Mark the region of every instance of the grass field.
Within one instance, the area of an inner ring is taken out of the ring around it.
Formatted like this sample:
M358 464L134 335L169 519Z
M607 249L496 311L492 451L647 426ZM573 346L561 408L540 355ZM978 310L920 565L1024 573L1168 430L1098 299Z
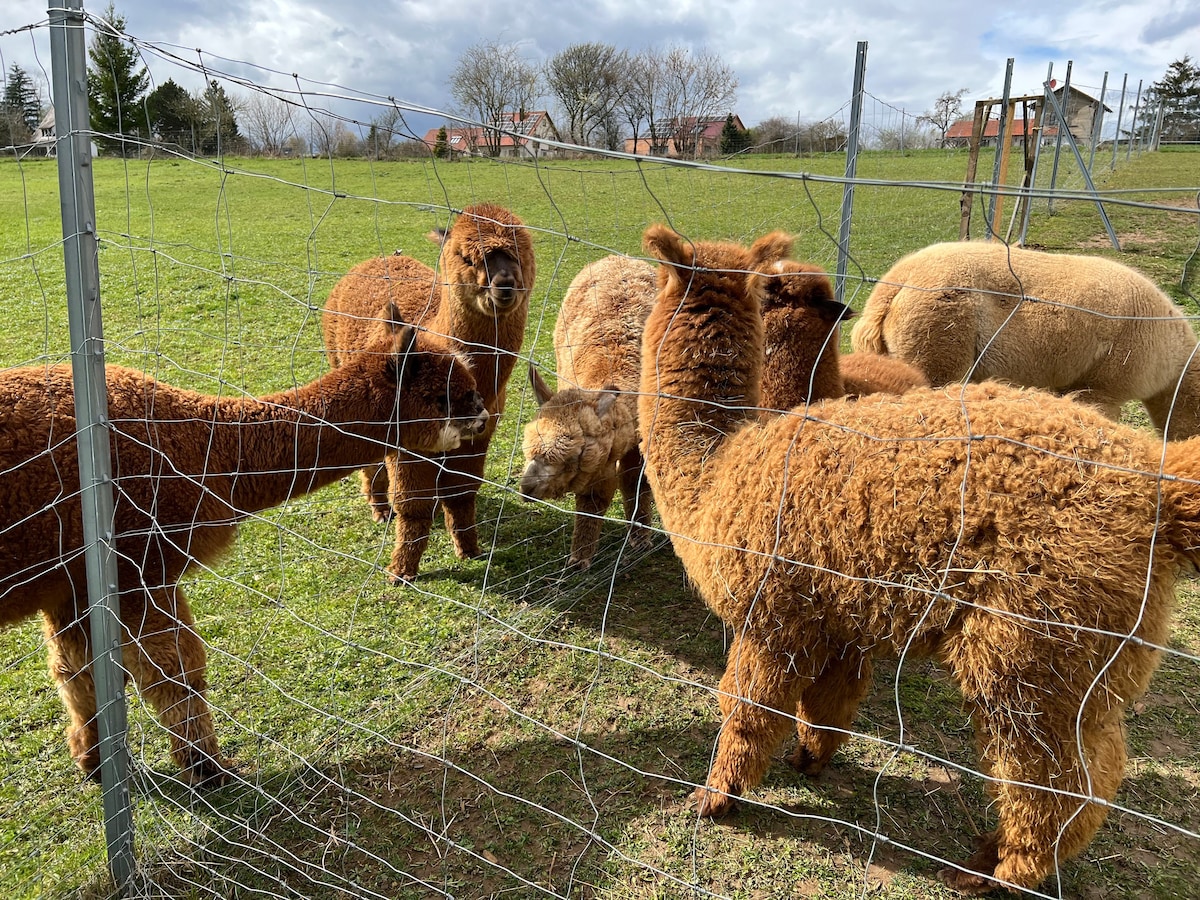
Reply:
M140 890L149 897L696 897L951 897L934 877L942 859L963 860L992 820L975 766L969 723L952 685L929 664L881 665L851 739L822 777L809 782L778 762L732 820L699 821L686 796L704 778L719 726L714 690L723 668L726 634L687 586L665 536L640 557L624 551L620 523L610 523L594 566L586 575L566 571L571 506L526 505L514 490L521 465L519 434L534 405L517 367L479 503L486 558L459 562L437 527L415 586L390 587L384 574L392 533L373 523L352 479L247 522L235 551L218 567L190 580L189 591L210 656L210 696L224 750L239 766L235 784L200 795L177 784L159 726L134 700L130 718ZM564 288L583 264L608 252L638 253L645 225L664 220L692 236L749 239L776 227L799 233L796 256L835 270L843 158L739 161L749 172L606 160L444 163L305 160L98 160L94 166L107 360L146 369L165 381L218 394L259 394L311 380L324 371L318 313L334 281L359 259L400 249L432 264L437 251L423 236L453 209L485 199L510 207L534 230L539 269L524 350L552 369L551 331ZM1200 664L1200 597L1190 580L1182 584L1173 647L1130 723L1131 765L1115 811L1091 847L1042 888L1051 897L1191 897L1200 883ZM78 776L61 737L66 718L46 672L40 627L33 621L0 635L0 897L108 897L99 791ZM1092 201L1036 202L1028 245L1111 256L1140 268L1195 314L1199 152L1142 154L1099 177L1122 252L1113 249ZM0 366L40 363L69 356L55 163L0 160ZM860 307L874 279L906 251L958 236L964 153L933 151L908 155L866 154L858 168L846 298ZM983 210L977 197L971 234L982 235Z

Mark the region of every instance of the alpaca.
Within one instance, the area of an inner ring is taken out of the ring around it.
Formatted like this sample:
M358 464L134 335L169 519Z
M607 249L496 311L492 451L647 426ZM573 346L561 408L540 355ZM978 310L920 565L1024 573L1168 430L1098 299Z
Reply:
M1002 884L1030 889L1090 842L1122 780L1126 761L1123 712L1146 689L1166 640L1176 575L1200 560L1200 437L1166 446L1147 432L1116 425L1091 407L1043 392L996 383L816 403L804 411L763 419L758 412L763 357L762 276L712 268L706 244L687 242L665 226L652 224L643 237L647 250L660 260L658 298L644 329L639 421L647 472L661 518L693 586L735 634L719 693L723 722L707 784L696 791L701 816L720 816L761 779L778 744L793 726L800 741L789 762L807 775L820 772L840 744L870 683L872 657L879 653L932 656L954 677L970 713L999 823L967 864L941 872L948 885L977 894ZM750 267L760 266L779 236L766 235L745 251Z
M837 301L828 275L818 266L784 259L774 263L767 272L761 304L764 326L764 362L761 386L762 406L768 410L788 410L814 401L845 396L860 396L880 392L900 394L914 387L929 386L921 372L899 360L872 353L839 354L840 323L856 315L849 307Z
M435 231L428 236L441 245L436 271L413 258L397 255L369 260L356 266L332 288L321 317L327 355L332 366L346 365L362 348L367 319L387 299L396 303L405 317L431 331L454 339L469 359L490 417L484 431L444 457L428 459L399 451L388 452L382 466L371 466L362 473L363 487L376 521L387 521L395 513L396 541L388 571L394 584L416 578L439 501L458 558L481 556L476 528L476 497L484 471L487 450L505 404L507 384L524 336L529 300L535 277L535 261L530 233L516 216L497 205L483 203L464 209L447 232Z
M868 352L857 352L841 355L840 366L846 396L857 397L877 393L900 395L914 388L931 386L920 370L899 359Z
M234 543L238 520L329 484L379 457L383 446L403 446L419 452L443 452L483 431L488 417L469 368L445 339L420 334L390 313L378 325L372 349L312 383L259 398L209 396L164 384L139 371L110 365L106 370L115 513L115 548L124 636L124 665L170 735L171 754L189 784L219 784L227 777L206 701L206 651L178 580L196 564L212 564ZM51 673L70 715L68 742L74 761L92 778L99 767L95 688L92 680L84 550L72 374L68 366L13 368L0 374L0 489L6 524L0 532L0 628L42 612Z
M1097 405L1109 418L1118 419L1124 401L1141 400L1155 426L1172 441L1200 433L1200 362L1190 364L1198 342L1190 322L1159 288L1136 270L1105 258L1041 252L990 241L934 244L902 258L879 280L850 336L854 350L893 355L917 367L935 387L961 380L997 379L1065 394L1073 391L1077 399Z
M576 509L569 562L573 567L588 569L598 546L603 517L620 485L626 519L630 524L630 541L643 546L649 538L651 499L638 444L635 395L640 381L641 332L657 291L655 267L644 261L611 254L584 267L570 283L557 318L554 335L559 392L552 392L531 362L529 376L539 407L535 418L526 425L522 449L526 463L519 486L525 499L552 500L574 492Z

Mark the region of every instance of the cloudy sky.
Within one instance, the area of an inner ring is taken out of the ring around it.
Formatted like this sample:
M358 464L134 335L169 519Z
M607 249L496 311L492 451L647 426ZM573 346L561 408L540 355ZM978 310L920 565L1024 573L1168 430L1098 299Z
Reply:
M868 41L866 87L872 97L915 115L929 109L940 94L965 88L964 111L978 98L1000 97L1007 58L1014 58L1014 94L1040 93L1049 64L1060 82L1072 60L1072 83L1096 95L1107 71L1110 98L1128 74L1130 92L1161 78L1170 63L1187 55L1200 59L1200 3L1190 0L1098 0L1085 4L1056 4L1025 0L985 3L938 0L910 4L865 0L785 3L780 0L650 0L537 0L509 3L468 0L116 0L116 11L126 18L128 33L194 61L201 48L208 63L261 84L288 86L292 72L311 83L326 83L442 111L451 107L448 80L463 49L484 40L517 44L528 61L540 62L572 44L599 40L629 50L680 45L714 51L734 70L739 81L737 110L747 127L773 116L817 120L840 110L851 96L856 43ZM0 60L6 72L15 61L32 73L49 69L48 29L6 33L47 19L47 4L36 0L5 0L0 6ZM156 84L171 77L190 89L186 73L151 55L147 59ZM86 9L99 17L105 5L95 0Z

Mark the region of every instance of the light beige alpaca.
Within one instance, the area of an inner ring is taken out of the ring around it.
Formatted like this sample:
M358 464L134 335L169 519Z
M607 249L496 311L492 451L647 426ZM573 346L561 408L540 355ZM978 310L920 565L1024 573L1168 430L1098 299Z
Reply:
M1142 400L1154 424L1172 440L1200 433L1200 359L1191 364L1198 340L1189 321L1161 290L1136 270L1105 258L1041 252L992 242L937 243L902 258L878 281L850 335L854 350L889 354L914 365L936 386L958 381L996 379L1061 393L1078 392L1077 399L1095 404L1110 418L1118 419L1123 402Z
M409 320L454 340L468 357L490 416L485 432L448 454L431 460L402 452L388 453L384 464L363 472L363 489L377 521L387 521L395 511L396 541L388 571L395 582L416 578L437 508L440 503L456 556L471 559L481 555L476 526L476 499L485 468L487 450L505 405L507 383L523 339L536 268L530 232L514 214L494 204L485 203L465 208L447 232L437 231L429 236L441 246L436 270L401 254L361 262L333 287L321 318L330 365L343 365L360 351L371 315L386 301L394 302Z
M240 519L328 485L380 457L385 447L405 446L421 452L443 452L483 430L487 416L467 363L443 340L402 325L391 310L377 321L373 340L360 356L314 382L262 398L214 397L166 385L137 370L107 367L108 411L115 507L114 532L125 667L169 734L172 756L190 783L219 783L226 777L206 697L206 651L179 580L196 564L212 564L233 544ZM0 498L5 524L0 530L0 628L42 612L51 672L72 719L67 739L73 758L90 777L99 767L95 688L92 678L83 532L72 376L67 366L10 369L0 374Z
M636 392L641 378L640 355L643 324L653 303L656 287L656 269L646 262L613 254L585 266L570 283L559 312L554 334L559 391L552 393L531 363L529 376L540 407L535 418L525 426L523 449L526 464L521 479L521 492L528 499L551 500L574 492L576 510L569 563L583 569L589 568L600 538L602 520L619 486L632 541L641 545L649 538L651 499L638 446Z
M933 657L954 677L969 711L998 824L963 868L949 867L941 877L957 889L979 894L1004 883L1030 889L1089 844L1125 776L1125 709L1145 691L1167 639L1176 575L1200 562L1200 438L1168 445L1139 430L1118 426L1088 406L1042 392L994 383L816 403L796 415L762 416L758 411L763 363L762 275L739 275L707 247L656 224L645 232L646 249L660 259L659 295L644 330L639 423L646 469L662 521L692 583L734 636L718 699L724 719L706 786L696 791L702 816L727 814L740 794L758 784L788 731L799 734L791 764L808 775L820 772L849 732L878 654ZM746 251L742 268L766 270L780 235L767 235Z

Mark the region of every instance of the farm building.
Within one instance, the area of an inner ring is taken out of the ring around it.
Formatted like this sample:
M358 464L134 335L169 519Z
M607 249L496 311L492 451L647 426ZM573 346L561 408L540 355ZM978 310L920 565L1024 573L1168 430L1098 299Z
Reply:
M649 136L641 136L636 139L627 138L624 143L624 152L639 155L657 155L675 158L694 158L717 155L720 151L722 132L726 123L726 117L703 119L691 116L668 125L665 152L655 153ZM746 130L740 118L734 113L732 122L740 132Z
M498 126L504 133L499 134L499 157L506 158L522 156L541 158L556 155L556 149L544 141L559 141L559 135L547 111L533 111L524 113L510 112L501 116ZM446 151L451 157L480 156L491 156L487 132L493 131L479 126L453 127L445 126ZM423 141L432 151L438 146L440 128L433 128L425 134Z
M973 118L967 117L953 122L946 133L946 147L965 147L969 145L973 126ZM1032 133L1033 121L1021 118L1013 120L1008 130L1012 145L1019 145L1025 141L1027 129ZM999 118L991 118L986 122L980 146L995 147L999 138ZM1041 138L1043 142L1055 139L1059 130L1051 125L1043 128Z
M1101 110L1105 113L1113 112L1109 107L1090 95L1072 86L1066 95L1066 86L1058 86L1052 90L1064 114L1070 132L1077 142L1083 143L1091 140L1096 119Z

